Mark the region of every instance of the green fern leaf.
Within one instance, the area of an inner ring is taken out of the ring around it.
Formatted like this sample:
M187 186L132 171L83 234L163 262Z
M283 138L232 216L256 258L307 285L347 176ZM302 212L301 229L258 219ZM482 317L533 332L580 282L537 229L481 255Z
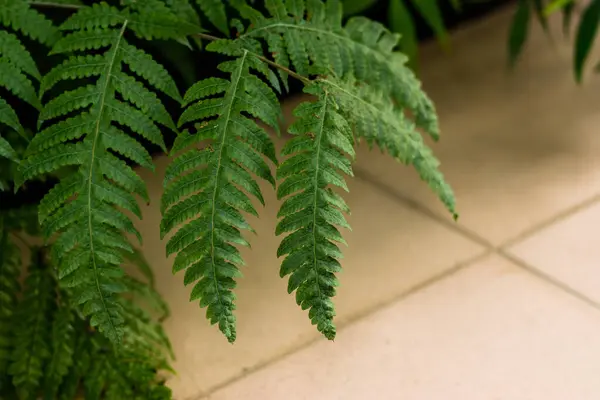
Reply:
M329 92L318 87L307 87L305 91L318 97L318 101L301 103L294 111L297 119L288 131L296 137L283 146L282 155L289 156L277 169L277 178L282 181L277 192L278 198L285 199L278 214L280 220L276 229L276 235L289 234L282 241L278 249L278 257L285 256L280 273L282 277L289 275L288 292L296 291L296 302L304 309L308 309L311 321L330 341L335 338L336 331L333 319L335 313L332 301L338 282L334 274L341 269L338 259L342 256L336 242L345 243L337 227L350 228L341 211L349 210L343 200L332 191L332 187L348 190L344 179L340 173L353 176L350 159L354 157L353 138L347 122L339 113L337 104Z
M18 155L11 145L7 140L0 136L0 157L3 157L15 162L19 163L19 159Z
M19 40L16 35L10 33L5 31L0 31L0 54L16 67L31 76L39 80L41 77L39 72L32 57Z
M60 65L54 68L47 74L43 78L40 85L40 98L47 91L60 81L70 79L84 79L99 76L106 67L106 59L101 55L87 55L85 56L73 56L71 57Z
M0 123L1 123L11 128L17 132L22 133L23 129L20 123L17 115L12 108L4 99L0 98Z
M225 9L225 3L221 0L196 0L196 2L202 11L213 25L226 35L229 35L228 21Z
M17 35L4 29L9 28L26 35L42 43L49 44L58 37L58 31L53 27L51 22L30 8L26 1L18 0L0 0L0 52L0 86L6 89L21 100L38 109L42 106L30 78L40 80L40 74L31 55L23 45ZM27 137L14 109L0 96L0 123L8 126L13 129L23 137ZM0 155L14 161L18 161L15 151L8 143L6 139L0 138Z
M73 363L73 357L75 342L73 322L74 316L70 308L63 304L55 313L54 318L52 323L51 338L52 349L50 358L44 374L44 397L49 400L55 399L59 389L70 368Z
M0 0L0 24L18 31L43 44L52 45L59 36L58 30L53 25L51 21L36 11L30 8L28 2L24 0Z
M12 333L12 328L17 321L15 317L15 313L17 305L17 296L20 291L19 278L21 268L20 251L9 240L8 235L8 231L5 230L3 218L4 217L0 216L0 385L4 386L9 383L4 380L8 377L7 371L11 358L11 352L14 340Z
M358 83L349 78L343 81L331 79L321 79L321 84L328 88L334 94L340 105L342 112L351 123L357 136L364 138L371 144L375 143L380 148L402 163L412 165L418 172L422 180L426 182L450 212L457 218L454 193L438 168L440 164L431 151L426 145L415 124L392 104L386 94L367 85Z
M265 17L254 10L250 12L247 4L241 0L233 0L232 5L243 11L242 15L251 20L252 24L239 40L262 39L267 43L275 62L306 76L313 73L342 76L350 74L391 96L398 108L410 110L415 116L416 123L437 140L439 133L439 126L432 102L420 88L420 84L413 72L405 65L407 57L394 51L399 39L399 35L391 33L382 25L363 17L352 17L343 27L341 4L339 0L313 0L305 2L287 2L289 8L280 0L273 0L269 2L270 17Z
M186 270L184 284L195 283L189 300L200 300L200 307L207 307L207 317L212 324L217 324L231 343L236 337L234 310L235 296L232 292L236 285L234 278L240 275L238 267L244 263L235 244L248 245L240 231L252 229L240 211L256 214L249 195L264 203L261 191L253 175L275 184L265 157L276 163L274 145L264 130L244 114L256 116L268 125L277 123L280 110L276 97L265 83L250 73L250 69L257 70L263 62L233 43L224 40L211 43L206 49L234 56L236 60L223 62L218 68L230 74L230 81L210 78L194 85L185 96L185 103L189 105L182 115L179 124L202 121L196 134L182 133L175 147L181 149L184 143L190 147L167 169L162 207L161 235L165 235L176 227L181 227L167 242L167 254L178 253L172 271ZM204 140L210 140L210 146L200 150L191 145Z
M2 58L0 60L0 86L7 89L22 100L36 108L40 108L41 106L35 90L29 79L13 64Z
M47 237L58 235L52 249L61 283L72 291L75 303L81 305L83 313L91 316L90 323L112 341L120 341L124 331L123 307L118 294L128 289L122 280L123 252L134 251L124 233L130 233L142 239L131 220L124 212L128 211L139 217L140 211L135 194L148 201L145 184L133 169L115 155L117 153L143 166L152 167L151 157L140 142L126 132L131 131L164 149L165 145L157 123L176 129L168 113L151 89L166 90L175 98L180 97L167 71L145 53L126 43L124 35L129 25L129 17L136 13L100 4L80 9L60 27L66 34L54 47L53 52L101 50L94 55L75 54L44 77L42 87L47 89L64 80L97 77L96 82L58 95L45 104L39 120L44 127L32 140L20 170L25 181L58 170L65 166L74 166L40 203L39 214L42 230ZM125 64L135 74L145 78L145 84L128 73ZM56 119L71 114L68 119Z
M14 346L11 357L12 361L7 373L12 376L13 384L22 398L34 398L42 379L45 365L51 354L48 337L49 327L48 316L52 311L54 300L54 287L51 276L41 268L37 259L42 256L38 252L34 252L28 277L25 282L25 287L22 299L18 306L15 316L17 327L16 331L20 333L14 340Z

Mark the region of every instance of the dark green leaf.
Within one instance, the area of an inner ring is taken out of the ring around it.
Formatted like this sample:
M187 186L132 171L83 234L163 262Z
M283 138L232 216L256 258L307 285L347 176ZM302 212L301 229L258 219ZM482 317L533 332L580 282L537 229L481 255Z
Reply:
M519 0L516 12L513 18L510 30L508 46L509 56L509 61L511 66L514 66L523 49L528 33L530 17L530 8L527 0Z
M588 56L595 38L600 18L600 0L593 0L584 11L578 29L575 43L574 64L574 71L576 80L580 82L582 78L583 69Z

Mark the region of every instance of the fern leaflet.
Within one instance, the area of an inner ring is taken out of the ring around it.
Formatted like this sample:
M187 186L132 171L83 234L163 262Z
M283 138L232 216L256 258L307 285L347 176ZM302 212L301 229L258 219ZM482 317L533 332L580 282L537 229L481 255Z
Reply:
M16 311L15 319L18 326L17 330L19 334L15 339L12 355L12 360L8 372L13 378L13 383L21 398L35 397L36 391L44 372L44 366L50 355L50 347L48 343L49 324L47 318L48 313L52 310L53 303L52 290L53 286L52 279L42 268L39 258L39 252L34 252L29 274L26 281L23 297Z
M73 357L75 342L73 322L74 318L73 312L70 308L63 305L54 314L51 332L51 356L45 369L44 392L46 399L55 399L61 384L68 373L73 361Z
M318 97L318 101L301 103L294 111L297 119L288 131L295 137L286 143L282 151L282 156L290 156L277 169L277 178L282 181L277 192L278 198L286 198L277 214L280 218L276 231L277 235L288 233L279 246L277 256L286 256L281 266L280 276L289 275L288 292L296 291L296 302L304 309L309 309L309 316L318 330L331 340L335 338L336 330L332 320L335 313L331 299L335 294L335 287L339 284L334 274L342 269L339 260L342 256L336 242L345 243L337 227L350 228L342 212L350 211L345 202L331 187L349 190L341 173L352 176L351 162L346 156L354 157L353 139L351 131L346 121L339 113L337 104L328 91L316 86L308 86L305 91Z
M225 9L225 5L223 1L219 0L195 0L198 5L202 11L213 25L217 27L220 31L226 35L229 35L228 21Z
M59 267L59 276L63 285L72 288L76 303L82 304L84 313L91 316L91 324L113 341L119 341L123 333L122 307L117 294L127 289L121 281L123 253L133 250L123 233L131 233L142 239L125 211L141 216L134 194L148 200L144 182L120 157L126 157L143 166L152 168L151 158L137 137L125 132L131 132L160 147L166 148L157 122L173 129L174 125L161 102L149 88L124 70L124 65L154 88L178 100L179 96L175 84L163 67L142 51L129 44L125 36L129 26L129 16L136 18L136 13L126 9L122 11L101 3L74 13L60 28L68 33L53 46L53 53L85 52L92 49L105 51L100 55L74 55L48 73L42 81L42 88L47 91L58 81L94 77L98 77L96 82L60 94L45 104L38 123L46 125L32 140L27 151L28 155L21 165L21 172L25 180L69 166L76 166L75 171L67 174L42 200L38 211L43 231L47 237L59 233L53 251ZM137 28L132 31L139 36L146 36L147 32L140 33Z
M177 151L205 140L210 141L210 145L201 149L189 149L175 159L166 171L165 190L162 200L163 219L161 223L161 234L165 235L177 226L182 226L167 242L167 254L177 253L173 268L174 272L186 269L184 281L186 285L197 281L191 294L190 300L200 300L200 307L207 307L207 317L213 324L218 323L220 329L231 343L236 339L233 290L236 284L234 278L240 275L238 267L243 261L235 245L247 246L248 242L242 237L241 230L253 230L240 211L258 215L248 195L255 197L264 205L262 193L252 174L275 185L271 171L263 156L276 163L274 146L268 135L250 117L257 117L271 127L276 128L280 111L276 96L263 81L250 73L251 69L262 71L266 68L262 61L230 41L223 40L211 43L206 49L234 56L236 60L223 62L218 68L230 74L230 80L211 78L198 82L188 90L183 101L189 105L179 120L180 125L192 122L202 122L194 134L183 133L176 142L172 151Z
M34 60L17 35L18 32L44 44L51 44L57 37L58 32L46 18L29 7L25 0L0 0L0 26L4 29L0 30L0 86L6 89L19 99L39 110L41 105L31 79L40 80L40 74ZM0 97L0 126L5 125L24 137L26 136L23 128L16 113L6 100ZM19 156L5 136L0 135L0 156L19 163Z
M240 35L240 40L249 39L261 39L265 40L275 62L288 68L293 67L296 72L304 76L312 74L326 74L340 76L351 74L391 96L399 108L410 110L415 116L416 123L436 139L440 136L437 118L433 104L421 89L420 84L411 70L405 65L407 57L395 51L400 35L391 33L381 24L362 17L353 17L342 27L342 8L339 0L317 0L297 1L270 0L265 2L271 17L266 17L246 4L244 0L233 0L232 3L251 24L247 31ZM286 79L286 72L280 72L282 79Z
M402 163L412 165L419 174L422 180L426 182L450 212L457 218L454 193L439 170L440 163L424 142L414 123L407 118L404 114L394 107L385 94L363 83L356 82L352 77L341 80L330 78L318 80L321 85L328 88L338 101L340 105L342 114L348 119L353 127L356 135L366 139L370 144L375 143L380 148Z
M19 278L21 267L21 261L18 249L10 242L7 232L4 228L4 217L0 214L0 387L7 386L8 369L11 359L11 350L14 339L12 334L11 328L16 321L15 314L17 303L17 296L20 291Z

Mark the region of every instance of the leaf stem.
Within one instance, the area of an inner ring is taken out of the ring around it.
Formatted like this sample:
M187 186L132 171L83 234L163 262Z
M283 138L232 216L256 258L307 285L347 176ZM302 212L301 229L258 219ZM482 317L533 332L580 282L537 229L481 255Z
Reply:
M68 9L75 10L85 7L85 5L74 4L58 3L54 2L38 1L28 1L29 5L32 6L37 7L58 8Z
M295 72L290 69L271 60L270 60L262 55L249 51L253 55L262 61L273 67L281 70L285 72L290 76L307 84L311 83L313 81L308 78ZM37 1L29 1L30 6L45 7L51 8L49 7L77 10L85 7L85 5L67 4L53 2ZM223 39L219 37L204 33L197 33L194 35L200 38L211 41L215 41Z
M256 57L262 61L273 67L281 70L285 72L290 76L301 81L306 84L313 82L310 79L299 74L286 67L268 59L262 55L249 51L248 52ZM222 38L217 37L209 34L201 33L197 33L196 36L203 39L211 41L221 40Z

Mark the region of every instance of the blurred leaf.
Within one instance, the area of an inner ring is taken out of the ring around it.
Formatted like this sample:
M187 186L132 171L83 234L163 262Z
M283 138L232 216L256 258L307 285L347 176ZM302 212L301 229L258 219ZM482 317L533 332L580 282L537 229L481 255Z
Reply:
M409 58L409 63L412 68L416 70L418 59L418 43L413 19L410 13L404 4L403 0L390 0L388 12L388 16L390 28L392 31L401 34L400 45L402 50Z
M434 32L440 44L446 49L449 43L448 38L448 33L445 27L441 11L437 3L437 0L413 0L413 4Z
M563 11L563 34L568 37L570 33L571 28L571 24L574 8L575 10L575 2L571 1L564 6Z
M541 25L546 33L549 34L548 26L548 22L546 16L544 12L544 7L543 0L532 0L534 8L535 13L538 20Z
M343 5L344 15L349 15L356 14L362 12L370 7L378 1L376 0L344 0Z
M592 46L597 30L600 17L600 0L593 0L583 12L577 32L575 43L574 66L575 77L577 82L581 81L584 66Z
M521 53L528 34L530 15L530 8L527 0L519 0L517 9L513 18L509 34L508 48L509 54L509 62L511 67L513 66Z
M458 12L462 11L462 5L461 0L449 0L450 3L454 10Z
M543 13L546 17L557 11L561 9L564 9L567 5L572 4L574 4L574 0L553 0L543 8Z

